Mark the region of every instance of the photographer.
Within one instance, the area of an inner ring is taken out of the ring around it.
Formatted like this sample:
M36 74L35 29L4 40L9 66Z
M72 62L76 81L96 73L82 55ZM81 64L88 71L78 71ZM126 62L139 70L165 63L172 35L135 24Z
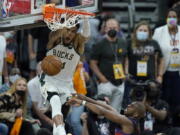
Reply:
M173 133L172 132L176 131L178 135L180 134L178 128L172 128L170 124L169 109L169 108L168 104L164 101L160 99L160 95L161 93L158 82L153 81L149 81L146 86L140 87L135 87L132 92L131 95L132 100L143 100L144 103L146 108L146 112L145 119L141 121L141 129L143 133L141 134L146 135L153 135L159 133L164 133L168 135L176 135L176 133L171 134ZM141 88L141 91L140 89L138 90L137 88Z
M168 133L169 129L170 129L169 120L170 120L169 113L169 105L164 101L160 99L160 90L157 83L152 81L153 82L149 82L148 86L146 88L147 93L147 97L145 101L146 111L146 117L143 126L145 131L146 130L150 130L154 132L154 133L158 133L160 132L164 133Z

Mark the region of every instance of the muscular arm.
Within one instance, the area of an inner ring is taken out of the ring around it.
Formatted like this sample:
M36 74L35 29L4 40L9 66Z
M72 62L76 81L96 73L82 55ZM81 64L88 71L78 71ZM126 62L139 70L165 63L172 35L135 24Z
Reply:
M78 95L78 97L82 100L84 100L90 103L92 103L100 106L106 108L104 109L110 110L116 112L117 112L114 108L102 102L99 102L91 98L87 97L83 95Z
M91 60L90 62L90 66L92 70L96 75L102 83L108 82L107 78L103 75L99 69L98 65L98 61L96 60Z

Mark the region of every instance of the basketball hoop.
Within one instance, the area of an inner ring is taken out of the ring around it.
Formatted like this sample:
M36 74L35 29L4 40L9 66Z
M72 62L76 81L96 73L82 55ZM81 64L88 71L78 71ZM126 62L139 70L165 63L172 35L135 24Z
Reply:
M83 17L84 16L95 16L95 14L93 13L86 12L72 9L66 8L67 9L57 8L56 9L55 4L48 4L43 7L43 13L44 21L47 25L52 31L55 31L59 29L63 29L64 27L68 28L75 27Z

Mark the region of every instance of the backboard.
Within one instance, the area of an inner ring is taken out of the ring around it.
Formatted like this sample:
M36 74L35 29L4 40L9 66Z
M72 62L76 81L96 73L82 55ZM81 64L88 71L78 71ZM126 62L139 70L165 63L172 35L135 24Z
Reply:
M56 5L56 7L63 8L67 7L69 8L83 10L90 12L99 12L101 8L102 2L101 0L0 0L0 32L12 30L17 30L26 28L39 27L45 25L44 21L43 23L42 7L43 5L51 3L55 3Z

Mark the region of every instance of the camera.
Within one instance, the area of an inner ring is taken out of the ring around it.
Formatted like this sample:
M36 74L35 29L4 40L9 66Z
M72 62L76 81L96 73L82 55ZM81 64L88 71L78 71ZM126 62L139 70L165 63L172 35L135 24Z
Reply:
M144 99L148 101L155 101L159 98L160 94L160 84L153 80L148 80L148 81L141 83L136 83L134 84L132 89L130 93L130 97L132 101L143 101Z

